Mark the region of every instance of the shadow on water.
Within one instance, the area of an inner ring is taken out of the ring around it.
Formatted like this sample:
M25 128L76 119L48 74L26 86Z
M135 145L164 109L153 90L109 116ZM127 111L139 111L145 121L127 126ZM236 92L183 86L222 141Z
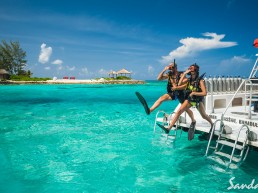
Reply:
M204 156L205 152L205 147L203 144L199 143L192 143L192 144L187 146L180 150L182 153L178 161L178 166L177 170L180 174L184 175L188 173L193 173L197 171L202 169L206 163L206 160Z
M3 102L7 103L16 104L25 103L25 104L27 103L28 105L33 104L31 105L40 104L55 103L59 103L63 101L62 99L58 98L18 98L16 99L4 99Z

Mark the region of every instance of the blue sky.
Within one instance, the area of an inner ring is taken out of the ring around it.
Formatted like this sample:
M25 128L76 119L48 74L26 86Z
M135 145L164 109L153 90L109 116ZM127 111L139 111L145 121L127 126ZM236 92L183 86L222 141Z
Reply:
M110 70L117 71L124 68L132 72L132 78L146 80L155 79L160 71L168 64L175 59L178 64L179 70L184 70L191 64L196 62L207 75L234 75L248 76L256 59L255 55L258 51L252 46L254 39L258 38L258 18L257 14L258 0L252 0L132 0L87 0L81 1L55 0L0 0L0 39L8 41L19 41L21 46L27 53L27 69L31 70L36 77L53 77L74 76L79 79L87 79L99 77L107 77Z

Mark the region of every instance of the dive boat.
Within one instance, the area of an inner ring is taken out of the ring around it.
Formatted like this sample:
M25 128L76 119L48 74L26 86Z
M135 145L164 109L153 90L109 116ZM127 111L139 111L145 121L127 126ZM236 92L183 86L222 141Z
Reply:
M258 79L256 75L258 68L258 54L256 54L256 60L249 77L246 80L239 77L231 77L205 78L205 83L207 91L207 95L204 101L206 113L209 115L213 122L213 127L204 119L203 119L198 111L195 107L190 108L194 114L196 120L195 133L198 131L205 133L210 133L208 140L208 143L205 155L207 156L214 155L221 156L228 160L228 166L234 162L237 164L241 163L246 159L250 147L257 148L258 146ZM169 134L162 133L163 136L166 136L167 140L174 141L176 140L178 130L184 128L186 129L190 127L191 120L187 113L184 112L180 117L172 129ZM163 111L157 111L154 127L154 132L157 133L156 124L157 123L168 125L174 114L168 114ZM173 112L177 111L181 104L179 104ZM228 148L232 148L231 149L229 154ZM227 149L226 153L224 149Z

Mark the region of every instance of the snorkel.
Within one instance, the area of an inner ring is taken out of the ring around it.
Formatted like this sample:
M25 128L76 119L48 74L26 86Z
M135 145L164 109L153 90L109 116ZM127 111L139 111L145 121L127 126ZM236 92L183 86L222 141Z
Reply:
M175 62L175 58L173 63L174 65L174 67L169 66L171 67L169 67L169 73L168 71L169 76L171 76L175 74L175 69L177 69L177 66Z

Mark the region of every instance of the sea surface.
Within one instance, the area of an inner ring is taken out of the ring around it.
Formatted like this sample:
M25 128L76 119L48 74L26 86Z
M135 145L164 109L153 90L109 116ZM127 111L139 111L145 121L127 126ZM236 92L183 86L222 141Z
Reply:
M244 188L239 190L232 188L231 183L236 184L258 185L258 152L253 150L249 154L246 161L237 169L228 169L204 157L207 141L199 141L197 133L192 141L187 141L187 133L183 132L181 138L177 138L176 143L166 143L159 133L153 134L154 121L157 110L149 116L146 115L143 108L135 95L136 90L141 92L151 106L160 95L166 93L166 82L147 81L146 85L0 85L0 193L92 193L96 192L105 193L127 192L154 193L175 192L179 193L190 192L196 193L231 192L257 192L258 190ZM172 112L178 103L176 100L162 103L159 109Z

